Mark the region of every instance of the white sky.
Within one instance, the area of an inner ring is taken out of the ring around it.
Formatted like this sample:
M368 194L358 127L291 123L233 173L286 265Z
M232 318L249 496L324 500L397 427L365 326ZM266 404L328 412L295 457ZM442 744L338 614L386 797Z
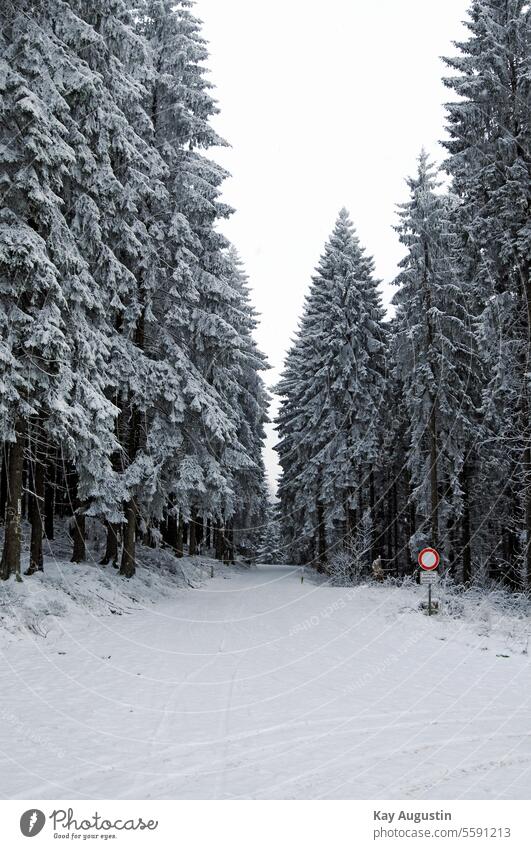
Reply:
M273 368L266 377L270 384L276 380L299 317L310 279L341 206L348 207L362 242L375 259L377 275L382 279L385 303L389 300L398 261L403 253L392 225L396 223L395 205L408 197L404 178L415 171L416 158L423 144L438 162L445 155L437 142L444 136L444 103L452 94L440 82L445 70L439 56L455 54L451 41L463 37L468 0L286 0L197 0L195 12L202 20L211 55L208 65L222 112L215 122L217 131L229 141L231 149L215 151L215 158L233 174L225 187L225 198L237 211L222 229L238 248L249 274L256 306L262 317L257 337ZM266 463L272 481L277 474L273 432L266 451Z

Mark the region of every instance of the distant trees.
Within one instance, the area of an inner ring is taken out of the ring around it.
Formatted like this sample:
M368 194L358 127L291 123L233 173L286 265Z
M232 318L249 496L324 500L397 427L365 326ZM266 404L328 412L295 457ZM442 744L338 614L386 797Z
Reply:
M268 502L266 517L259 536L259 542L256 554L256 560L258 564L275 565L285 563L285 557L283 549L281 530L281 520L279 507L278 503Z
M107 545L101 562L114 562L126 577L135 573L135 541L164 539L181 555L186 541L192 554L203 537L225 557L232 544L235 516L260 526L265 510L264 470L261 455L268 401L261 374L267 364L251 338L256 323L241 265L215 224L232 211L218 197L226 173L204 154L220 142L209 122L217 110L205 77L206 47L188 2L44 0L39 6L24 2L8 3L2 11L0 166L3 206L0 216L0 426L3 451L1 499L5 510L5 532L0 574L4 579L21 571L21 520L24 513L32 522L30 573L42 567L42 534L52 535L54 513L70 514L74 561L85 558L85 516L98 517L107 527Z

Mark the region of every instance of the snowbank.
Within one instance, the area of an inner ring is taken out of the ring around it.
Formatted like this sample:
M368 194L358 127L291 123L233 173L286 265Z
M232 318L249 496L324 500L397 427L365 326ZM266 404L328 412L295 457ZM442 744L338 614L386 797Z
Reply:
M86 617L87 613L100 616L122 616L169 599L185 587L197 587L210 576L214 562L207 557L177 558L168 550L137 546L137 571L132 579L124 579L112 565L103 566L98 563L104 548L103 528L95 522L89 524L87 546L87 563L70 563L71 541L63 529L53 543L44 542L45 565L43 573L23 577L23 583L18 583L12 578L6 582L0 582L0 639L29 631L41 637L46 637L53 631L61 628L61 619L66 618ZM24 528L23 572L27 568L28 529ZM214 569L219 570L220 564L216 560Z
M458 627L461 640L467 634L468 646L473 644L482 650L496 646L498 651L527 655L531 633L531 598L525 594L511 592L497 585L464 587L447 580L442 580L433 589L433 599L438 602L438 612L434 614L440 627L440 639L451 639ZM422 603L427 601L427 587L418 585L412 577L402 579L390 579L381 584L359 584L371 592L379 594L389 617L401 618L409 615L417 617Z

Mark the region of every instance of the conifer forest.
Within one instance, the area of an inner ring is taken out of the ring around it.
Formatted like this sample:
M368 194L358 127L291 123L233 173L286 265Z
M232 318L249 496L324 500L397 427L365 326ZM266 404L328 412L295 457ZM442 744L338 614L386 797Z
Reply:
M257 322L243 262L217 225L233 212L220 197L225 174L210 151L223 143L210 124L218 108L204 66L209 54L189 1L7 0L1 14L0 424L3 447L0 510L4 525L1 578L20 577L23 523L31 525L27 574L44 569L43 540L52 539L57 522L68 518L74 562L84 561L87 518L101 522L107 535L101 563L115 563L126 578L134 574L137 546L168 546L179 556L207 549L228 562L240 557L309 564L327 573L345 553L360 571L379 555L389 573L405 575L416 567L416 550L431 543L441 549L450 574L460 583L487 576L521 589L531 582L531 440L529 370L531 328L530 109L530 10L524 0L472 2L467 37L446 60L448 93L446 159L438 166L422 150L417 171L408 177L409 199L399 207L395 227L404 252L390 311L384 311L372 258L365 252L346 209L340 211L309 287L302 315L275 391L282 400L276 424L281 475L275 504L266 484L262 451L270 394L266 386L268 363L252 336Z

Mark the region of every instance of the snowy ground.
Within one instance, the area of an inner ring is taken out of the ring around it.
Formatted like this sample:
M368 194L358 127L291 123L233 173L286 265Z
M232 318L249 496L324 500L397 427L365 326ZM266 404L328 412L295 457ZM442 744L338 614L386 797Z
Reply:
M152 571L136 580L139 599L129 602L118 595L116 575L107 576L109 598L80 614L78 608L39 618L40 627L6 634L0 642L4 654L0 682L0 795L9 798L527 798L531 795L530 663L527 652L528 618L504 616L488 602L476 604L462 620L444 614L429 619L417 610L423 588L369 585L353 589L335 588L301 579L293 567L267 567L229 571L218 565L213 581L196 566L192 589L153 583ZM84 566L87 592L104 571ZM48 607L50 589L32 585ZM140 593L151 585L152 597L141 603ZM127 591L132 598L136 587L132 581ZM19 592L10 581L9 593Z

